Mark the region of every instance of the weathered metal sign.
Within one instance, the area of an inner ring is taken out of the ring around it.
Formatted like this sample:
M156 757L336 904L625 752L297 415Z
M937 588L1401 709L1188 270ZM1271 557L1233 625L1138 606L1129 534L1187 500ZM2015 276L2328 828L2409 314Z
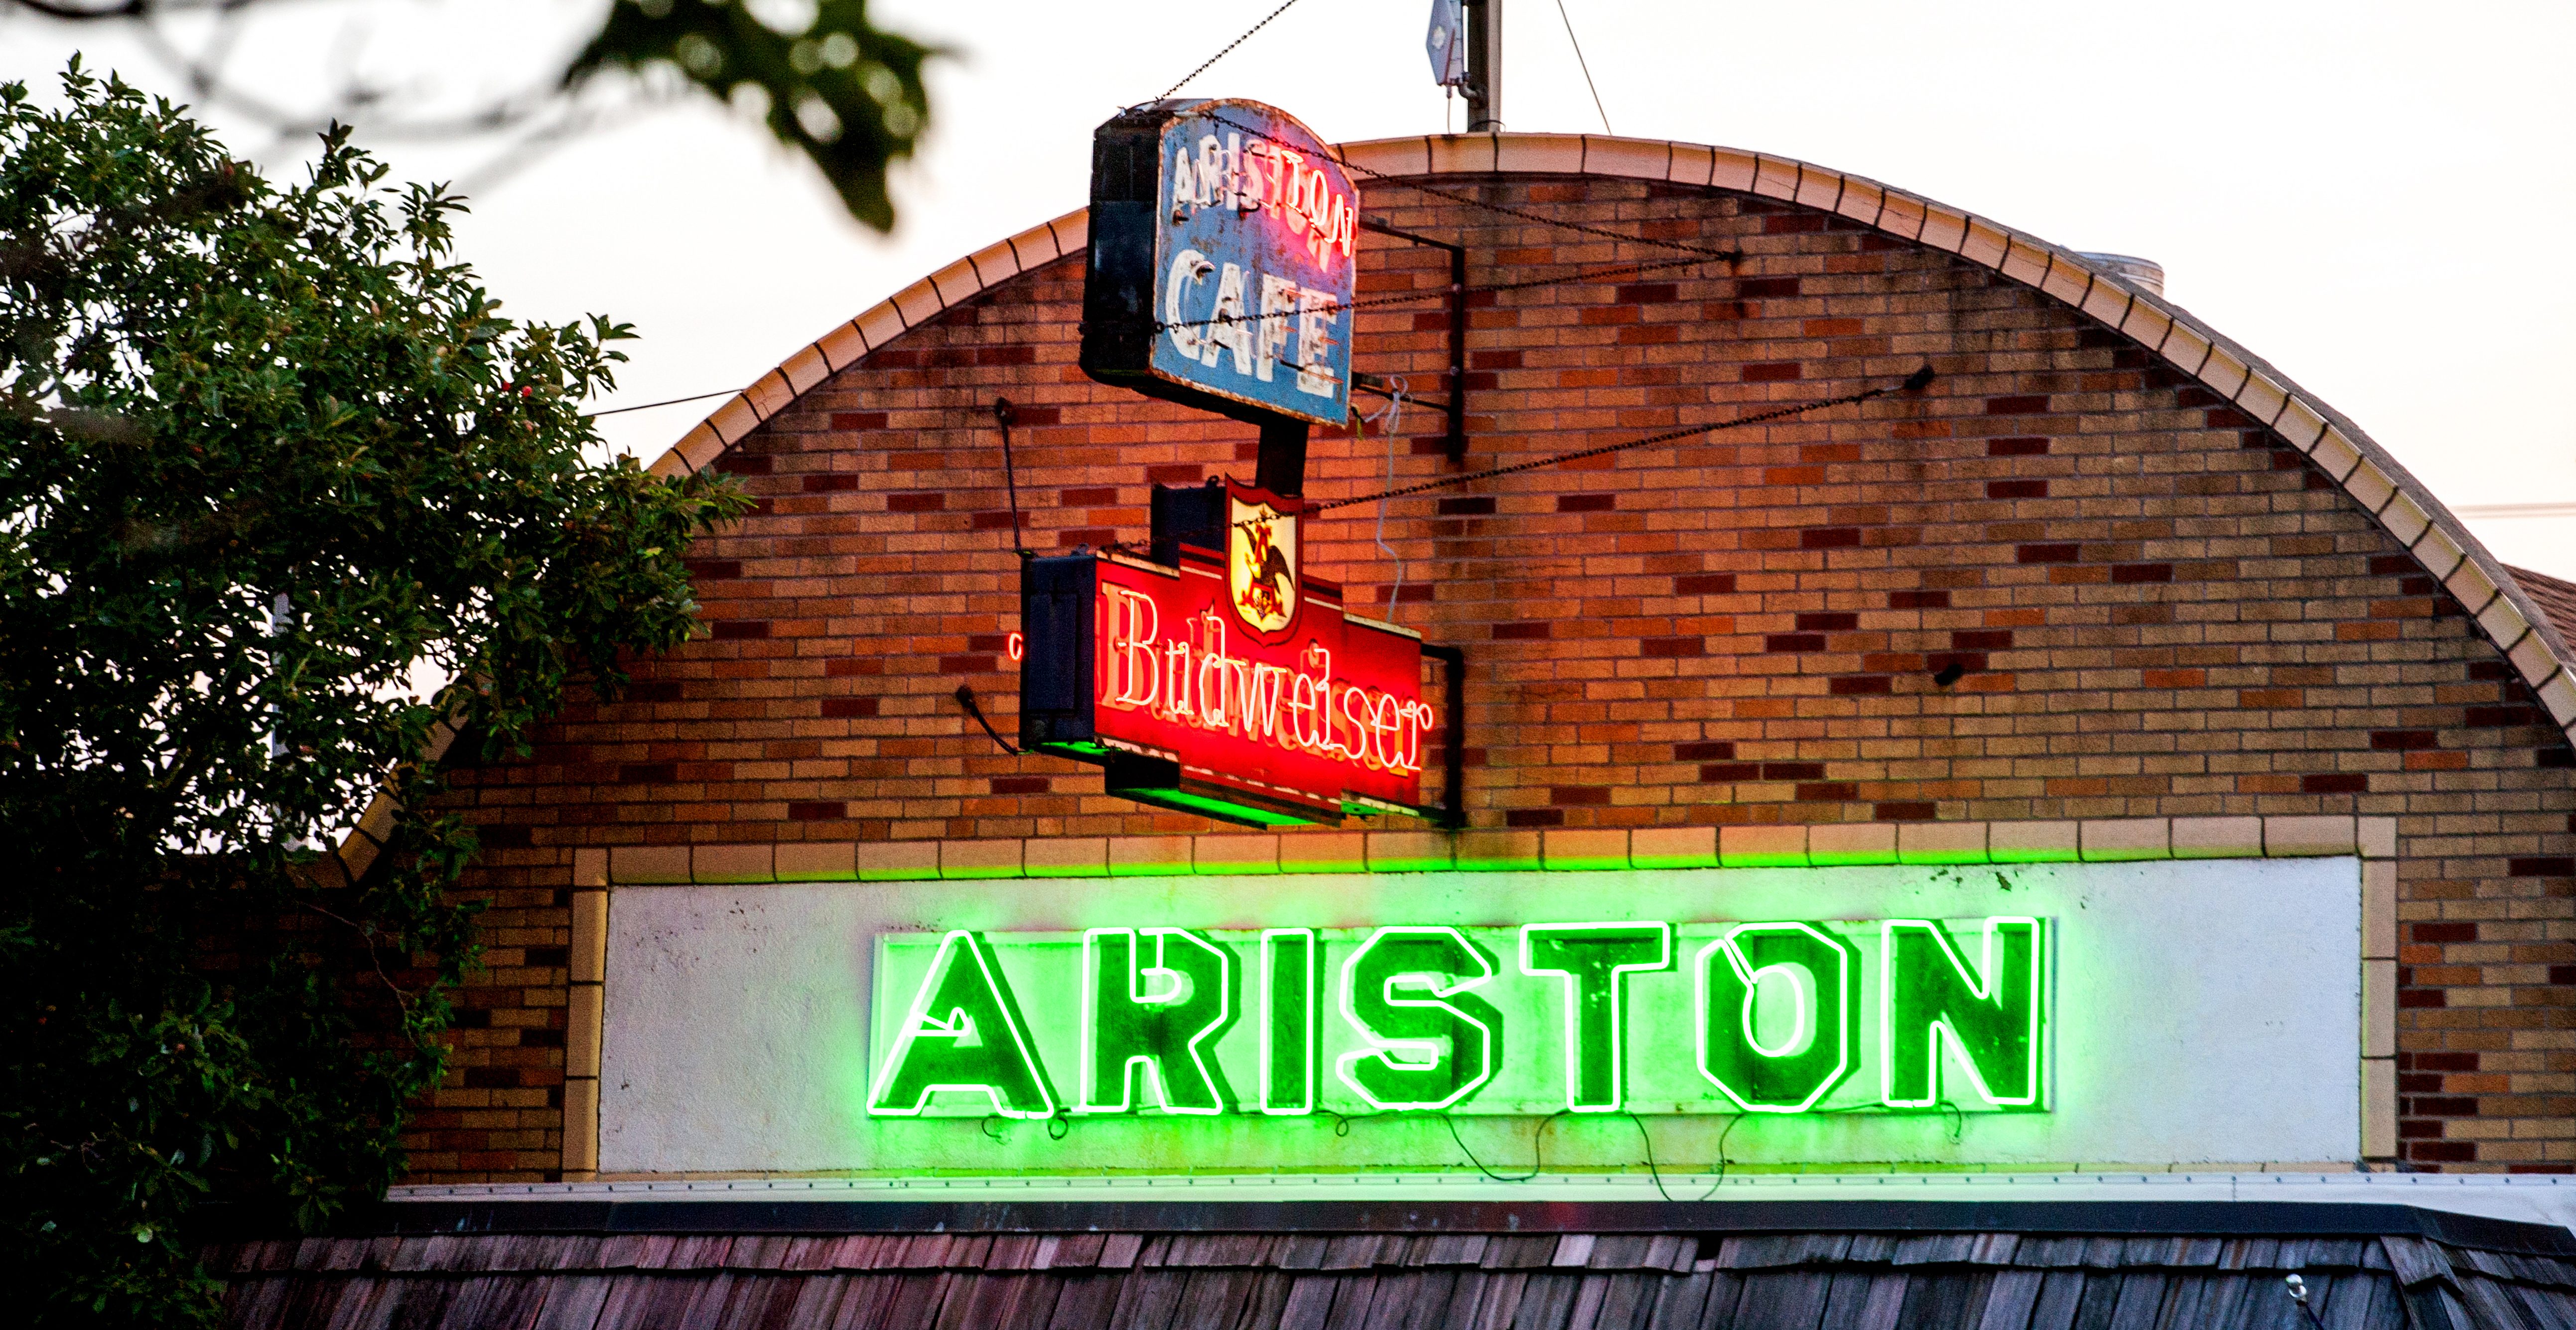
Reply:
M1437 719L1421 695L1421 639L1405 629L1345 615L1339 586L1302 572L1299 502L1239 484L1227 487L1223 538L1213 531L1180 546L1177 568L1109 552L1037 558L1023 564L1021 738L1028 748L1105 766L1111 793L1239 822L1265 825L1336 821L1347 812L1417 811L1425 742Z
M1355 195L1332 152L1291 115L1256 102L1226 99L1165 101L1122 114L1096 131L1081 365L1094 378L1242 418L1273 416L1338 427L1347 419L1355 237L1358 227Z
M1266 1117L1407 1112L1476 1114L2022 1112L2048 1108L2049 930L2037 917L1685 923L1650 920L1487 927L1437 925L1208 931L1145 925L1094 927L1079 933L922 932L879 937L870 1115L1242 1114Z

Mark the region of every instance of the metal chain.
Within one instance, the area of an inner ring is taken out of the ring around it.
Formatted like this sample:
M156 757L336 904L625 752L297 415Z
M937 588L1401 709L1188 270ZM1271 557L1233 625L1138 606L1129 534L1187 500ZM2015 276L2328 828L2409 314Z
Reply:
M1346 169L1475 208L1500 213L1543 225L1612 240L1692 253L1731 262L1744 257L1740 251L1723 251L1686 243L1634 235L1552 217L1508 205L1493 203L1425 184L1411 178L1382 172L1336 157L1337 161ZM1207 117L1234 129L1296 151L1304 150L1269 134L1226 118L1222 113L1210 112Z
M1208 59L1165 92L1160 100L1169 99L1180 89L1241 45L1252 36L1295 4L1298 0L1288 0Z
M1713 261L1705 258L1688 258L1619 265L1557 277L1530 279L1517 282L1465 287L1463 294L1499 293L1600 280L1609 277L1680 267L1694 267ZM1451 293L1445 290L1417 291L1316 306L1321 311L1357 310L1409 303L1425 303L1446 300ZM1247 323L1285 317L1299 311L1285 310L1270 314L1234 314L1181 322L1153 322L1150 331L1162 332L1177 328L1196 328L1226 324ZM1730 257L1741 258L1740 251Z
M1701 435L1759 425L1841 405L1854 404L1902 392L1918 391L1932 382L1935 373L1927 364L1899 383L1867 389L1835 397L1784 406L1746 416L1679 428L1650 436L1536 459L1457 476L1439 478L1389 490L1306 505L1302 512L1312 515L1352 506L1403 497ZM1226 526L1175 532L1176 539L1215 534ZM1112 541L1103 547L1124 552L1132 548L1124 541ZM1267 519L1248 519L1230 525L1250 528Z

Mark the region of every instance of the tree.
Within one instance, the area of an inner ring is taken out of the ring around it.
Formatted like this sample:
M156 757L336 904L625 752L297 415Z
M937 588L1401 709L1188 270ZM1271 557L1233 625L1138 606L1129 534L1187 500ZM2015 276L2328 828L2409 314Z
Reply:
M921 68L933 49L870 24L865 0L613 0L599 28L569 61L536 86L462 108L405 106L415 96L345 73L319 111L302 111L228 78L223 63L242 22L275 5L269 0L0 0L1 5L67 22L130 25L182 76L192 96L297 136L346 119L376 138L434 138L494 134L514 137L513 156L521 159L587 127L593 118L569 96L608 71L673 71L684 84L727 101L754 103L775 138L809 158L838 192L852 217L881 232L891 229L895 215L885 180L890 163L910 156L929 115ZM211 19L213 35L192 51L161 25L167 18L192 15ZM338 7L362 14L381 0L344 0Z
M578 404L610 382L620 324L515 324L449 253L455 198L431 187L385 188L383 168L333 130L307 183L274 187L174 107L73 63L62 110L41 110L22 85L0 86L0 819L10 854L0 891L0 1270L51 1320L142 1322L206 1316L214 1304L178 1227L199 1203L229 1199L314 1224L399 1177L405 1106L439 1078L447 991L472 962L471 906L453 891L477 844L467 824L433 807L437 772L420 758L444 723L487 755L512 748L573 689L622 690L621 653L682 642L696 614L681 556L693 536L746 510L740 491L712 475L673 480L582 459L596 437ZM399 806L385 855L355 884L331 870L336 840L380 791Z

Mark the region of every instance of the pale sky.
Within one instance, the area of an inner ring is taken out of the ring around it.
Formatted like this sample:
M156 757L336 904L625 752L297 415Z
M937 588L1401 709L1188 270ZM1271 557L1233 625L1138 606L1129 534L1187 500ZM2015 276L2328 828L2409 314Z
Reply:
M2168 294L2351 416L2454 507L2576 501L2576 431L2562 397L2575 355L2576 4L2179 2L2151 6L2001 1L1970 6L1865 0L1799 5L1563 0L1618 133L1751 148L1867 175L2075 248L2141 254L2166 266ZM933 68L931 141L897 179L898 231L880 238L849 221L811 170L731 111L699 99L578 138L521 171L479 186L459 247L516 316L557 320L606 312L643 333L612 406L740 387L831 326L956 257L1083 204L1090 130L1123 105L1153 98L1276 5L1277 0L1196 3L875 0L876 22L956 51ZM235 52L245 79L279 101L317 95L319 69L337 58L396 86L506 87L576 42L605 0L311 0L279 7ZM1185 91L1254 97L1290 109L1330 141L1441 131L1445 107L1421 49L1427 0L1302 0ZM1553 2L1514 0L1507 10L1504 119L1514 131L1602 130ZM178 88L133 38L12 15L0 23L0 75L45 83L74 46L150 88ZM2471 526L2504 560L2576 577L2576 519L2471 515ZM711 401L611 416L600 422L613 445L654 456L703 416ZM469 177L496 155L493 143L376 145L407 176ZM209 115L236 148L280 169L293 159L235 117Z

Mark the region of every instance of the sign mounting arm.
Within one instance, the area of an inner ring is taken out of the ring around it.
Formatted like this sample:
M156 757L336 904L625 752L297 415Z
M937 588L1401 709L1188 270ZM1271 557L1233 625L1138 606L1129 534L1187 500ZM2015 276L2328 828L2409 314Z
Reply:
M1448 461L1454 465L1463 464L1467 444L1465 426L1467 312L1466 290L1467 264L1466 247L1395 228L1379 220L1363 216L1358 223L1360 230L1386 235L1409 243L1446 251L1449 264L1448 310L1448 343L1449 363L1445 376L1445 402L1446 432L1443 448Z

